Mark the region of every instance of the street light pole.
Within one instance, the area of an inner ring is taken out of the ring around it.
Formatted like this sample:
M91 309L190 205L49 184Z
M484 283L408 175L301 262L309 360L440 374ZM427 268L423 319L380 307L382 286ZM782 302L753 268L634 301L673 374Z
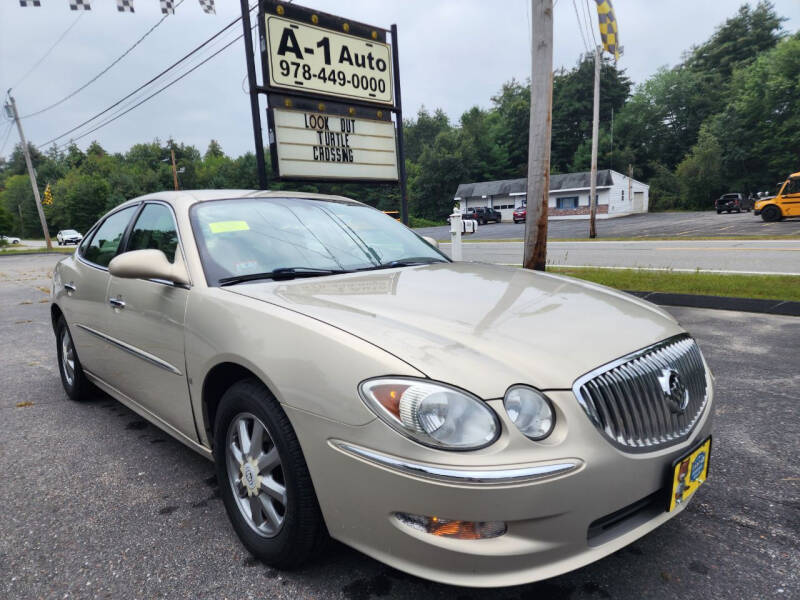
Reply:
M5 105L6 111L11 113L10 115L15 120L18 130L22 147L38 213L48 250L52 250L52 245L42 205L35 173L27 144L19 117L14 98L9 94L10 103ZM23 231L20 235L24 235ZM22 214L20 209L20 215Z

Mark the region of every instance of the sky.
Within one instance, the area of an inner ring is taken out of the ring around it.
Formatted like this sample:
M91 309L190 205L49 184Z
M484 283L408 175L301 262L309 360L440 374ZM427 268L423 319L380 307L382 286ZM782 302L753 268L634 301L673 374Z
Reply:
M384 28L397 23L404 118L414 117L420 108L443 109L454 124L470 106L491 107L491 97L511 78L523 81L530 75L530 0L298 0L298 4ZM76 90L109 65L161 18L158 0L134 0L135 14L117 13L115 0L92 0L91 12L70 12L68 0L43 0L40 8L22 8L16 0L0 0L0 90L12 88L21 116L44 108ZM132 144L170 138L195 146L203 153L211 139L216 139L227 154L237 156L254 148L246 75L244 45L241 40L167 90L107 126L76 142L83 149L94 139L110 152L125 152ZM187 0L124 59L87 88L50 111L22 120L27 138L37 146L65 132L119 100L236 18L241 13L237 0L216 0L217 15L204 15L197 0ZM703 42L742 4L742 0L613 0L624 54L618 64L635 83L642 83L662 66L674 66L691 46ZM597 39L594 0L556 0L554 15L554 68L573 67L586 48L575 11L590 18ZM800 29L800 0L773 0L777 13L787 18L783 28L791 33ZM210 46L217 49L241 33L241 24L236 24ZM18 140L16 130L12 130L0 155L7 155ZM69 27L61 42L34 69L30 70ZM0 123L0 147L7 132L4 114Z

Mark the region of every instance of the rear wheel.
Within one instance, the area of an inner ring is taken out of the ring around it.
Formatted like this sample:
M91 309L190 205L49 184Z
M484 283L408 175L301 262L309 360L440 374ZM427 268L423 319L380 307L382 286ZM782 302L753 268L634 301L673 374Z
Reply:
M60 373L63 387L70 399L77 401L87 400L90 394L91 386L84 373L79 359L68 327L63 317L60 317L56 327L57 353Z
M218 479L227 512L235 530L245 547L256 557L275 568L293 568L301 565L312 557L325 537L324 525L311 480L298 440L287 417L271 393L255 378L235 383L223 396L216 416L214 434L214 455Z
M769 205L762 209L761 214L763 221L768 222L773 222L781 220L782 216L780 209L775 205Z
M722 210L717 209L717 211L716 211L718 215L722 213Z

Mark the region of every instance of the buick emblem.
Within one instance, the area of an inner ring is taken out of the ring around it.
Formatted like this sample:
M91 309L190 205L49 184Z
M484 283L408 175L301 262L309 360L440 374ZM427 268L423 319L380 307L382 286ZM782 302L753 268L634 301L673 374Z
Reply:
M664 368L658 379L666 403L672 413L679 415L685 413L689 402L689 391L681 379L679 374L676 370Z

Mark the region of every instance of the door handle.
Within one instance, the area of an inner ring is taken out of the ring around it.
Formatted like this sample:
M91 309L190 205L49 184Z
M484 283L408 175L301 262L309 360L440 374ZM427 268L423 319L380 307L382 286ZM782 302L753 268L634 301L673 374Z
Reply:
M76 291L76 287L71 281L70 283L66 283L64 284L64 288L69 292L74 292Z
M109 298L109 303L115 308L121 309L125 308L126 304L124 301L119 298Z

